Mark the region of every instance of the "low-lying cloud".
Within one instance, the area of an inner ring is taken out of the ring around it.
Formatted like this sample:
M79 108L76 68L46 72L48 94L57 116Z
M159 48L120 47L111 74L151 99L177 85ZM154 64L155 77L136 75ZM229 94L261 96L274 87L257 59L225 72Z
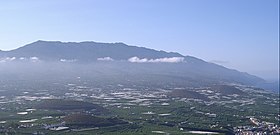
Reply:
M30 59L32 62L36 62L40 60L39 59L38 57L30 57Z
M184 57L169 57L171 58L164 57L166 58L151 59L143 58L143 59L136 57L132 57L128 59L129 62L138 63L177 63L182 62L184 61Z
M16 60L16 57L3 57L5 58L0 58L0 62L2 63Z
M60 59L60 62L66 62L70 63L78 61L75 59Z
M97 58L98 61L113 61L115 60L110 57L105 57L103 58Z
M22 57L18 58L14 57L2 57L4 58L0 58L0 63L3 63L15 61L26 61L37 62L41 60L37 57L32 57L28 58Z

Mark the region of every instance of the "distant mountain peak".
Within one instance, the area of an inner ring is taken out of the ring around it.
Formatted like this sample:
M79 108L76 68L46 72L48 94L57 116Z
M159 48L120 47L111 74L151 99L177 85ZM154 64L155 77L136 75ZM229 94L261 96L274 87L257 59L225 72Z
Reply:
M63 43L65 42L59 41L50 41L42 40L38 40L36 41L31 43L31 44L44 43Z

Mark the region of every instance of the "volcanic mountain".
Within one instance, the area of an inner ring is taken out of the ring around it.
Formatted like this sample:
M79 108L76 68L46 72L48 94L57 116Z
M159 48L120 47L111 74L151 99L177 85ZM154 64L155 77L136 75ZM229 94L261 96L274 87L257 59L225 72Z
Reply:
M71 42L49 41L37 41L14 50L6 51L0 51L0 76L11 78L11 73L15 78L18 77L27 78L31 76L49 77L53 75L63 74L64 78L68 75L85 76L90 77L95 79L99 78L115 79L122 80L122 79L149 84L160 84L161 83L173 85L193 85L225 83L236 83L250 85L256 85L264 82L264 80L258 77L246 73L231 69L212 63L207 62L198 58L190 56L185 56L175 52L168 52L155 50L142 47L130 46L123 43L109 43L87 42ZM20 66L23 71L19 71L18 67Z

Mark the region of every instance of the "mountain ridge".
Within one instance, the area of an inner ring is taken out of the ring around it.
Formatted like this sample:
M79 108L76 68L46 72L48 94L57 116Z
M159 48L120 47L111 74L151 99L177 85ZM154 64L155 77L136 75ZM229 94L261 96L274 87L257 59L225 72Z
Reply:
M95 59L105 57L110 57L117 60L122 60L137 56L140 58L158 58L166 56L167 57L184 57L181 54L172 52L159 51L152 49L141 47L133 46L129 46L123 43L110 43L88 42L90 41L82 42L71 42L49 41L44 41L41 40L34 42L18 48L13 50L1 52L7 56L12 57L32 57L40 54L42 59L50 60L54 60L55 58L62 57L59 59L79 59L88 61ZM125 52L128 54L119 54L119 52ZM50 53L55 56L49 56Z
M241 72L233 69L229 69L223 66L205 61L201 59L191 56L187 56L174 52L170 52L160 51L143 47L131 46L121 43L102 43L89 41L83 42L72 42L50 41L46 41L38 40L38 41L31 43L13 50L0 52L0 60L6 57L10 61L20 61L23 59L29 59L33 62L37 60L49 62L63 62L86 63L93 63L105 61L112 61L110 62L106 62L106 68L108 67L113 70L122 70L120 64L117 62L126 62L127 67L131 66L134 69L127 69L143 73L147 73L152 74L157 73L162 75L165 74L169 76L174 76L186 78L193 78L194 80L205 79L211 82L211 78L217 82L242 83L249 85L256 85L265 81L263 79L256 76ZM138 63L143 63L140 65L133 65ZM161 64L159 63L172 63L170 64ZM130 71L122 71L127 73Z

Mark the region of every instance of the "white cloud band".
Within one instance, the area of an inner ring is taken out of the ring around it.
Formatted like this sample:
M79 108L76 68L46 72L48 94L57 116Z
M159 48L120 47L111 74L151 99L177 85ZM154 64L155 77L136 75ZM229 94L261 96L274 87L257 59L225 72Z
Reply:
M137 57L132 57L128 59L129 62L138 63L177 63L182 62L184 61L184 57L174 57L166 58L168 57L163 58L153 59L149 59L145 58L141 59Z
M105 57L103 58L97 58L98 61L113 61L115 60L110 57Z

